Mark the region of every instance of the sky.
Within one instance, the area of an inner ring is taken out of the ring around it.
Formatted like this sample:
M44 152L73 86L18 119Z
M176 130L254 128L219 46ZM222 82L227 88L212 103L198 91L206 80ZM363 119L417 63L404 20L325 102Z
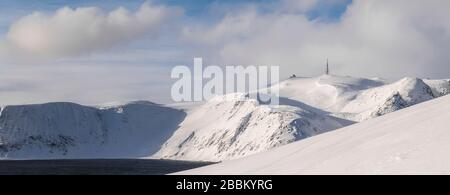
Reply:
M171 68L178 65L192 65L194 57L203 57L204 65L237 65L280 66L281 78L286 78L290 75L315 76L322 74L325 61L329 57L332 74L360 77L378 77L393 80L408 76L426 78L450 78L450 12L450 2L443 0L376 0L228 0L224 1L214 0L89 0L72 1L66 0L49 0L43 1L25 0L19 1L5 0L0 2L0 105L38 103L54 101L68 101L86 104L98 104L108 102L144 99L160 103L170 103L170 86L177 80L170 79Z

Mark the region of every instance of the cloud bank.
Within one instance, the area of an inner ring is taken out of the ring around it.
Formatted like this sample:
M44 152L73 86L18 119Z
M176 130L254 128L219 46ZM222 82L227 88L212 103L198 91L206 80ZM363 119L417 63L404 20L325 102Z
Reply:
M154 101L161 102L170 101L170 66L192 65L192 57L203 57L206 65L279 65L283 79L293 74L300 76L316 76L323 73L326 58L330 58L331 74L370 77L383 77L392 80L407 76L415 76L423 78L450 78L450 1L436 0L354 0L340 17L329 21L330 9L337 5L347 4L349 0L280 0L267 3L253 1L247 4L228 4L222 8L220 4L215 4L206 11L193 16L177 8L161 5L144 4L138 10L116 9L108 12L95 7L62 8L52 13L36 12L11 22L6 35L0 39L0 91L3 95L0 99L0 103L38 103L48 101L72 101L84 103L94 103L106 101L162 98ZM7 58L14 60L30 59L25 63L2 63ZM43 64L38 64L40 58L51 59ZM129 43L141 39L138 46ZM312 11L319 15L313 18L309 15ZM326 11L328 15L321 16L319 11ZM177 22L178 26L167 24Z
M0 71L0 106L18 104L27 104L65 101L91 105L99 104L118 101L147 100L153 101L159 103L166 103L170 102L170 83L165 75L170 75L170 67L145 66L139 65L119 64L115 65L107 64L94 64L74 65L41 65L33 67L12 65L8 67L2 67L8 71Z
M3 57L25 59L29 58L33 59L40 58L60 58L78 56L93 52L106 50L119 45L147 36L151 37L156 36L165 23L171 18L180 15L181 9L164 6L156 6L145 2L138 10L134 11L121 7L109 12L106 12L96 7L82 7L73 9L68 7L61 8L52 14L40 12L35 12L29 15L23 17L16 21L10 26L9 30L4 39L0 41L0 55L3 54Z
M302 75L316 75L322 73L326 58L330 58L332 65L332 70L335 74L367 76L380 76L390 78L397 78L405 76L436 77L450 77L450 22L449 1L432 0L428 1L416 0L379 0L375 1L367 0L354 0L338 21L332 22L321 21L320 17L315 20L310 20L305 12L326 1L314 0L301 1L285 0L273 12L262 12L257 9L248 9L226 15L222 20L215 24L192 27L186 27L183 31L184 39L198 45L203 56L210 56L212 63L232 65L279 65L284 76L294 73ZM286 8L301 10L291 12ZM327 1L333 3L339 1Z

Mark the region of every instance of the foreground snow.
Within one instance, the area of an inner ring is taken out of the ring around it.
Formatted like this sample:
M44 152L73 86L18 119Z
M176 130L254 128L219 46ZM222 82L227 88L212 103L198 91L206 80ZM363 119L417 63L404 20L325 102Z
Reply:
M450 174L450 123L450 95L411 107L402 110L327 133L274 149L270 151L250 156L240 159L178 173L179 174Z

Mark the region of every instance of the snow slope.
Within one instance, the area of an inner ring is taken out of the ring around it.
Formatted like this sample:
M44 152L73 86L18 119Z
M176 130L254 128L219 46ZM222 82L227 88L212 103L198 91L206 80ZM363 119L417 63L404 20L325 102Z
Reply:
M337 112L347 103L352 100L357 93L363 90L372 88L384 85L385 83L378 80L341 76L327 75L323 75L318 77L304 78L293 78L283 81L276 86L280 91L280 96L294 100L299 101L322 110L332 112Z
M35 158L99 158L130 157L145 157L151 155L160 149L161 145L167 140L185 116L184 112L148 102L132 102L124 105L96 108L70 103L54 103L31 105L10 106L2 107L0 115L0 158L26 159Z
M283 146L270 151L246 157L238 160L226 161L222 163L179 173L177 174L450 174L450 144L450 96L446 96L414 106L337 130Z
M423 81L431 88L434 95L435 96L437 97L445 95L450 94L450 80L446 79L440 80L431 80L427 79Z
M280 106L272 107L261 105L255 100L242 101L244 94L232 94L216 98L193 110L179 128L154 157L176 159L218 161L234 159L261 152L345 126L380 116L444 95L450 85L448 81L443 80L427 81L430 85L420 78L405 78L393 83L386 83L376 79L368 79L327 75L318 77L310 78L295 78L284 81L278 84L280 91Z
M388 83L379 79L368 79L329 75L324 75L318 77L289 79L278 84L280 91L280 106L259 105L256 100L244 100L245 94L231 94L202 103L176 104L165 106L142 101L123 104L116 103L93 107L83 106L71 103L53 103L36 105L6 106L0 110L0 158L108 158L139 157L218 161L234 159L265 151L300 140L389 113L450 93L450 80L426 80L414 78L405 78L393 83Z
M228 95L214 98L202 106L192 112L180 126L181 126L170 139L166 142L162 148L154 157L162 158L217 161L228 159L233 159L268 150L272 148L276 147L344 126L341 123L331 117L325 116L304 108L289 106L275 106L259 105L257 101L253 99L246 100L243 94L230 94Z
M447 80L424 80L416 78L405 78L393 83L387 83L383 82L378 79L368 79L328 75L310 78L297 78L291 79L281 82L278 86L280 89L280 96L299 101L329 113L334 116L352 121L359 122L388 113L447 94L450 92L450 82Z
M361 121L376 117L414 105L435 98L431 88L422 80L417 78L405 78L393 83L361 91L356 95L354 99L348 102L340 111L340 113L353 113L354 115L352 119L356 121Z

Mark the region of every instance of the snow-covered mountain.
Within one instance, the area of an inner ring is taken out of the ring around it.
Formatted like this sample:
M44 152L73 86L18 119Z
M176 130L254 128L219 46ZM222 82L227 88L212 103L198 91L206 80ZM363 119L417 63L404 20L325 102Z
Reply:
M202 104L164 106L147 102L133 102L122 105L115 104L107 106L91 107L68 103L53 103L34 105L6 106L1 108L0 117L0 158L108 158L139 157L218 161L234 159L265 151L300 140L402 109L450 93L450 80L425 80L414 78L405 78L393 83L388 83L379 79L369 79L326 75L309 78L291 78L276 85L280 90L280 105L276 106L261 105L255 100L246 98L246 94L231 94L213 99Z
M314 78L293 78L277 84L280 90L280 106L273 106L259 105L256 100L244 100L244 94L233 94L216 98L193 110L175 133L154 157L177 159L219 161L234 159L257 153L336 129L358 122L377 117L392 112L447 94L450 84L448 80L425 81L417 78L405 78L393 83L386 83L376 79L369 79L325 75Z
M123 105L96 108L70 103L53 103L32 105L10 106L2 107L0 115L0 158L24 159L31 158L102 158L125 157L145 157L151 155L160 149L161 145L167 140L185 116L184 112L148 102L133 102Z
M386 83L377 79L368 79L337 76L323 75L323 76L311 78L296 78L287 80L279 84L280 92L280 96L299 101L332 114L338 117L358 122L372 118L432 99L450 93L450 82L447 80L424 80L417 78L404 78L396 82L390 83Z
M270 149L279 146L312 136L344 126L341 122L332 117L317 113L307 107L279 106L274 107L265 105L259 105L257 100L251 99L245 99L244 94L230 94L225 96L214 98L202 106L192 112L180 126L181 126L169 140L164 145L156 157L165 158L206 160L210 161L214 161L238 158Z
M369 120L281 147L265 152L243 158L179 173L177 174L450 174L450 149L449 145L450 141L450 96L446 96L373 119Z

